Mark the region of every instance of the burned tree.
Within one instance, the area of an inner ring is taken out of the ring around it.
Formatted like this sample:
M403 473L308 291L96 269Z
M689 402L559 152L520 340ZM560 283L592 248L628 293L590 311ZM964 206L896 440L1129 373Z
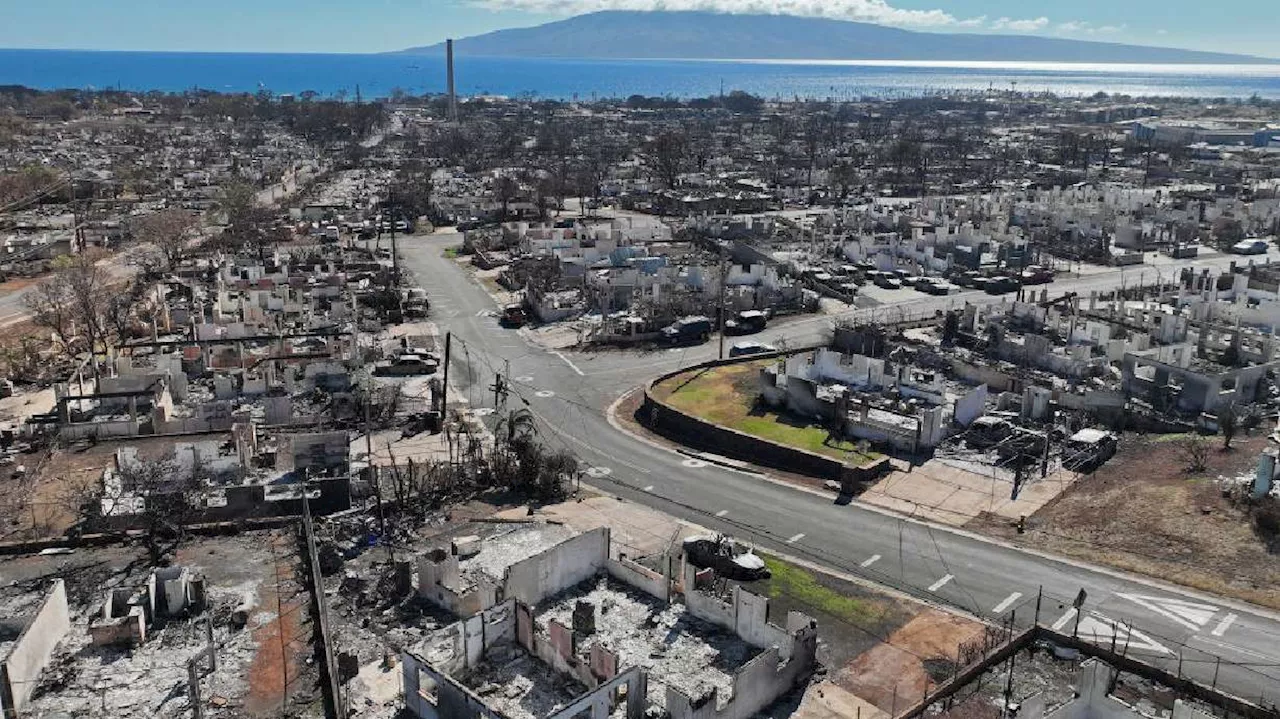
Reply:
M141 244L154 246L162 258L166 269L172 270L185 256L188 244L188 234L196 223L195 217L189 212L175 207L148 214L136 219L131 224L131 229L134 236Z
M54 262L55 274L37 285L36 289L24 297L27 308L31 310L34 322L53 331L69 352L76 340L83 338L83 346L93 357L105 336L105 318L112 291L107 273L97 262L97 254L84 253L60 257ZM92 364L96 376L97 364L95 360Z
M687 137L682 131L674 130L668 130L657 135L648 145L647 150L648 162L667 189L673 189L677 184L679 175L683 171L687 155L688 145Z

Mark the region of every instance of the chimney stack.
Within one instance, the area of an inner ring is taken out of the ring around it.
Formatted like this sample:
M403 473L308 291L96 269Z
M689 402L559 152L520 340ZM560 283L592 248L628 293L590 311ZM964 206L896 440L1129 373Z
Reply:
M453 41L451 38L446 40L447 72L447 79L448 105L449 119L454 122L458 120L457 107L457 101L455 88L454 67Z

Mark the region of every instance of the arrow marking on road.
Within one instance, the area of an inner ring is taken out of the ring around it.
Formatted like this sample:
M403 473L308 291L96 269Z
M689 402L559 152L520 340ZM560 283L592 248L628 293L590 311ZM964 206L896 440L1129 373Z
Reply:
M723 517L727 515L728 514L728 510L721 510L715 513L716 518L717 517Z
M864 568L869 567L880 559L882 555L876 554L870 557L866 560L862 562L860 566Z
M1239 617L1234 613L1228 613L1211 632L1214 636L1221 637L1234 622Z
M787 544L793 544L803 538L806 535L803 533L798 533L787 540Z
M948 583L955 577L951 574L946 574L927 589L931 592L936 592Z
M1096 618L1092 616L1085 616L1081 621L1078 628L1077 637L1101 646L1110 646L1113 640L1117 651L1145 651L1169 655L1174 653L1143 633L1131 627L1103 618Z
M1203 604L1177 599L1143 595L1127 594L1118 594L1117 596L1127 599L1166 618L1179 624L1192 631L1198 631L1208 624L1219 608L1212 605Z
M645 492L650 492L654 489L654 485L647 485L641 490Z
M993 608L992 612L995 614L1001 614L1011 606L1011 605L1024 595L1019 592L1014 592Z

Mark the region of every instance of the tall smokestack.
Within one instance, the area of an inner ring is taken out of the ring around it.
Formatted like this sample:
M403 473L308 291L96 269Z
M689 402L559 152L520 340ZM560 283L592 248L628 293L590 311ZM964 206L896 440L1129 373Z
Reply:
M454 66L453 39L446 39L446 45L447 67L447 76L448 108L450 120L456 122L458 118L457 107L457 101L455 89Z

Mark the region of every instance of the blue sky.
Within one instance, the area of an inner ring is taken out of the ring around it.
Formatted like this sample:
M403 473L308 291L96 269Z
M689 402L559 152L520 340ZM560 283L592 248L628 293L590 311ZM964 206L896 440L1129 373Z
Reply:
M449 36L462 37L502 28L533 25L597 9L692 9L728 11L766 11L870 21L927 31L1020 33L1233 52L1280 57L1274 0L1222 0L1212 3L1188 0L795 0L222 0L216 3L197 0L11 0L0 28L0 47L167 50L314 52L379 52L435 43Z

